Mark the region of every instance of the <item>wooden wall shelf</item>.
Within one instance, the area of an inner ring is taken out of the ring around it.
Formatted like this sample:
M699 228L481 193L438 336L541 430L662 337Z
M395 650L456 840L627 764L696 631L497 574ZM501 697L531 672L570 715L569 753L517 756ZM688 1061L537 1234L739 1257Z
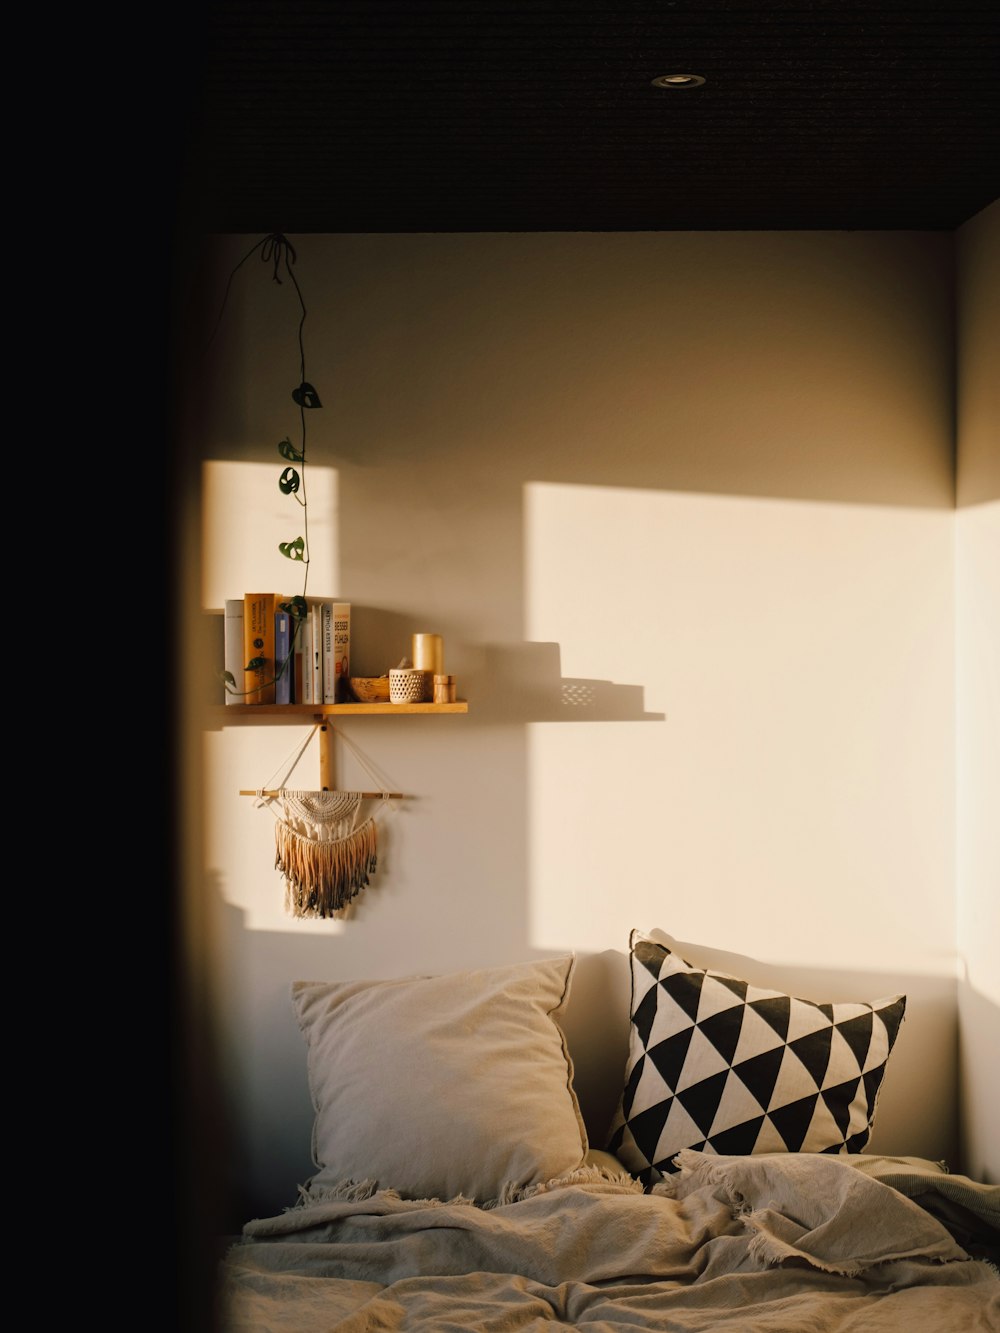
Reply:
M222 705L220 711L227 717L248 717L281 716L289 719L318 718L337 716L352 716L436 714L464 714L468 712L468 703L464 699L449 703L437 703L427 702L395 704L389 702L322 704L240 704Z

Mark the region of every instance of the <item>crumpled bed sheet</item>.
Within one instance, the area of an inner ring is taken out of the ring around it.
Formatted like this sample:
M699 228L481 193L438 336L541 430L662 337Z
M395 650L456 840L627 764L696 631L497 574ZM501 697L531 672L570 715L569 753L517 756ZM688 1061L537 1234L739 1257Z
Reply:
M726 1157L685 1150L677 1159L679 1171L647 1193L630 1177L588 1169L536 1188L517 1201L485 1209L465 1201L405 1200L368 1182L348 1182L320 1198L305 1192L300 1203L278 1216L251 1221L222 1263L217 1294L219 1333L389 1333L493 1333L566 1327L589 1330L669 1330L673 1333L989 1333L1000 1333L1000 1275L990 1262L970 1256L945 1223L952 1213L986 1239L1000 1227L1000 1190L952 1176L916 1159L784 1154ZM937 1197L941 1217L923 1206Z

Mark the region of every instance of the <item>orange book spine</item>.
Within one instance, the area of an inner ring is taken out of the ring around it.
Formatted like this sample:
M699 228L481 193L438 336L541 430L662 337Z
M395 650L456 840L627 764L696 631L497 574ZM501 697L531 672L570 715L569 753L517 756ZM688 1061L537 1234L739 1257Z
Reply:
M267 704L276 702L275 617L278 593L249 593L244 595L244 678L245 702L249 704ZM247 664L256 659L260 659L260 665L251 670Z

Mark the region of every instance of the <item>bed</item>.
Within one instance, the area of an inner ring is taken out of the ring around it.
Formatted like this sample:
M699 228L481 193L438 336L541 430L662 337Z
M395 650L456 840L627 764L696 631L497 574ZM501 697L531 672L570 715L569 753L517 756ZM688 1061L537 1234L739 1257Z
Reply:
M949 1172L944 1163L865 1152L905 1007L905 995L834 1005L782 994L688 962L653 932L630 937L629 1056L607 1142L588 1142L561 1022L576 962L572 955L442 976L363 981L293 983L292 1000L304 1041L315 1115L312 1148L316 1170L281 1214L249 1220L221 1261L216 1297L220 1333L311 1333L330 1330L530 1330L551 1325L581 1329L712 1331L1000 1333L1000 1188Z

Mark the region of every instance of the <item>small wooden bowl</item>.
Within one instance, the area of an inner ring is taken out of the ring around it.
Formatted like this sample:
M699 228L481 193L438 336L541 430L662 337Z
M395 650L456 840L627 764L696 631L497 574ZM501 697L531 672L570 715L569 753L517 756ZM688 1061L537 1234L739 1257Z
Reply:
M384 702L389 700L389 679L387 675L380 677L350 677L350 684L351 692L358 702L365 703Z

